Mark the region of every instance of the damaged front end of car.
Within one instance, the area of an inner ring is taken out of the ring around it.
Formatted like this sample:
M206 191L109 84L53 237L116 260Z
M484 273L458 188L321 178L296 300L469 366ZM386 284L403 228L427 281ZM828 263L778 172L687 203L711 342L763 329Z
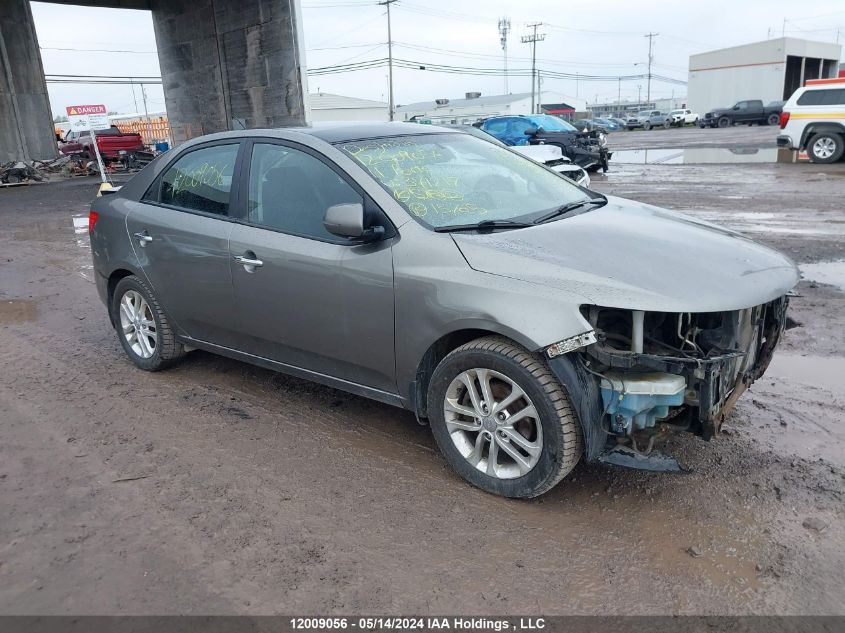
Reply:
M747 309L719 312L693 313L651 312L583 305L582 314L594 329L565 351L557 343L546 350L550 366L570 394L580 391L572 401L581 420L587 460L649 470L682 471L675 459L662 454L654 448L658 436L667 431L690 431L708 440L715 435L740 396L766 369L785 326L788 297L784 297Z

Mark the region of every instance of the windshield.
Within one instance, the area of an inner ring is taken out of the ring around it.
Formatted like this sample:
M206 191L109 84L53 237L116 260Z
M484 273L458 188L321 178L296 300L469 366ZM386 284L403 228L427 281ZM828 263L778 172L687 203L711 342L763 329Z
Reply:
M542 127L545 131L554 132L577 132L577 129L567 122L559 118L549 115L536 115L527 117L535 127Z
M419 222L430 228L437 228L491 221L531 221L563 205L589 198L588 194L564 177L507 149L464 133L449 134L431 134L384 138L337 144L339 148L362 166Z

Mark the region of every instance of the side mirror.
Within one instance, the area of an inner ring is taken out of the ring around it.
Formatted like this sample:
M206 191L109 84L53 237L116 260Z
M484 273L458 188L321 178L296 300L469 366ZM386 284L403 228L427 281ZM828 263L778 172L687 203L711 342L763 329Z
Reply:
M532 136L538 133L539 129L535 127L528 127L524 132L525 135Z
M380 226L364 229L364 209L361 203L348 203L330 206L326 211L324 218L324 226L331 233L335 235L365 242L371 242L380 239L384 234L384 228Z

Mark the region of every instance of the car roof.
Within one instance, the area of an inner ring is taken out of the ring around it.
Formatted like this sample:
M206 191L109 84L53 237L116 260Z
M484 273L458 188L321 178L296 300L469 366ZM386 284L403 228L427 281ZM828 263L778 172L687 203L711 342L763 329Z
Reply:
M329 143L335 143L374 138L445 133L450 133L454 131L433 125L426 124L399 122L334 122L330 123L320 123L307 127L290 129L311 135Z

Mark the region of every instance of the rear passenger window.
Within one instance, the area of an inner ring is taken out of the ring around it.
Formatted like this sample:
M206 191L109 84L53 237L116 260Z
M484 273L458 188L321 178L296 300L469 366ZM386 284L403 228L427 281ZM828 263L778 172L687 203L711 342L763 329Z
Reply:
M187 209L222 215L228 215L234 167L238 151L238 143L209 147L193 151L178 159L175 164L166 171L162 178L159 201L163 204L171 205Z
M822 105L841 105L845 104L845 89L830 89L828 90L808 90L797 99L797 105L807 106Z

